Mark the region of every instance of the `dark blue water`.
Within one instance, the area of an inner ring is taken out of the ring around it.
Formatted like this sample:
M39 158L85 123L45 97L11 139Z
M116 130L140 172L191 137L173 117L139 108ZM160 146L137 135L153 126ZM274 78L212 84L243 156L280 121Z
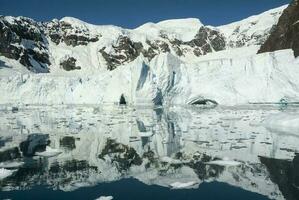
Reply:
M167 200L193 200L198 199L211 200L215 200L219 199L224 200L264 200L269 199L264 196L222 183L216 182L202 184L196 189L190 189L174 190L167 188L154 185L149 186L135 179L123 179L119 181L108 183L103 183L93 187L84 187L70 192L66 192L59 190L54 190L50 189L45 186L36 186L29 190L19 191L0 192L1 199L26 200L49 200L80 199L92 200L102 196L112 196L117 200L133 200L137 199L148 200L156 200L160 199Z

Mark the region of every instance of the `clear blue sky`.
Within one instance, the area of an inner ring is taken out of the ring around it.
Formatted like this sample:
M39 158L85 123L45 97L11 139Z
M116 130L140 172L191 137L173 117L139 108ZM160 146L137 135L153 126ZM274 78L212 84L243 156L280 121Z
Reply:
M205 24L214 25L220 25L239 20L249 16L255 14L289 3L291 0L79 0L0 0L0 15L25 16L32 18L38 21L48 21L54 18L60 19L65 16L70 16L75 17L87 22L95 24L111 24L128 28L134 28L147 22L156 22L167 19L180 18L187 18L191 17L198 18Z

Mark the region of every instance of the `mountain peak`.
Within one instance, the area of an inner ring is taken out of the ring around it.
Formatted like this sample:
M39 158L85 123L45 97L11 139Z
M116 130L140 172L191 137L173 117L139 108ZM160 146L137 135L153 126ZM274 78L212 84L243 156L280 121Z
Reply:
M191 27L194 28L198 28L198 29L203 25L199 19L195 18L183 18L181 19L175 19L165 20L157 23L160 27L167 28L183 28L187 29Z
M196 34L197 34L199 29L203 26L199 19L193 18L186 18L184 19L175 19L167 20L156 23L147 23L135 29L136 30L151 36L158 35L162 32L173 35L174 37L183 41L189 41L193 39Z

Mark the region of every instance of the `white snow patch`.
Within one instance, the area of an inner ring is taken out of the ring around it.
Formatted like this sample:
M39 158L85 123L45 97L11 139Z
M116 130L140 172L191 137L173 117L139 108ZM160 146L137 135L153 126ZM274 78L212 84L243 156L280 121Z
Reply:
M94 200L112 200L113 198L113 196L101 196L98 198Z
M5 179L5 178L10 176L17 170L10 170L2 168L0 168L0 180Z
M237 161L231 160L229 158L225 157L221 160L217 160L206 162L205 163L205 164L212 165L227 166L227 167L234 166L238 166L242 165L242 163Z
M13 161L11 162L4 162L0 163L0 168L16 168L20 167L25 163L23 162L17 162Z
M174 164L180 164L185 163L188 161L183 161L169 157L165 156L161 158L161 161L164 162Z
M249 40L245 42L245 46L252 45L256 43L256 37L265 36L269 33L273 25L277 24L278 20L281 15L283 11L287 6L288 5L284 5L284 6L269 10L261 14L257 15L251 16L243 20L229 24L217 27L224 35L228 40L228 44L230 42L234 42L242 40L242 38L245 38Z
M171 189L181 189L192 188L199 183L195 181L191 181L189 182L175 182L169 185L173 188Z
M146 35L150 37L159 37L161 33L164 33L168 35L170 39L174 39L175 38L184 41L189 41L193 39L196 34L197 34L199 29L203 26L199 19L193 18L188 18L184 19L175 19L162 21L158 23L147 23L133 30Z
M46 151L42 152L36 152L37 157L38 156L47 157L53 157L58 155L62 153L60 150L56 149L52 149L51 147L47 146L46 149Z

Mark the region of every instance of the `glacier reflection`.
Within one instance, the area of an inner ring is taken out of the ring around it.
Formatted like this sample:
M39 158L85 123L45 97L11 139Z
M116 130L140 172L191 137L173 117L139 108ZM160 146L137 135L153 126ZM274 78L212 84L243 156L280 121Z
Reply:
M96 185L100 183L116 181L124 178L133 177L148 185L157 185L165 187L178 188L184 185L188 188L198 188L201 183L217 181L226 183L252 192L261 194L273 199L296 199L299 195L298 191L299 181L299 157L296 153L299 149L299 134L295 133L291 135L277 133L264 128L263 121L270 114L281 112L277 107L246 107L232 108L218 107L214 109L202 109L194 107L173 107L165 109L136 108L124 107L74 107L70 106L56 107L37 107L31 106L22 108L17 112L2 110L0 114L0 168L14 171L11 175L0 180L1 190L25 190L37 185L48 185L52 188L67 191L71 191L83 187ZM291 111L298 108L287 108Z

